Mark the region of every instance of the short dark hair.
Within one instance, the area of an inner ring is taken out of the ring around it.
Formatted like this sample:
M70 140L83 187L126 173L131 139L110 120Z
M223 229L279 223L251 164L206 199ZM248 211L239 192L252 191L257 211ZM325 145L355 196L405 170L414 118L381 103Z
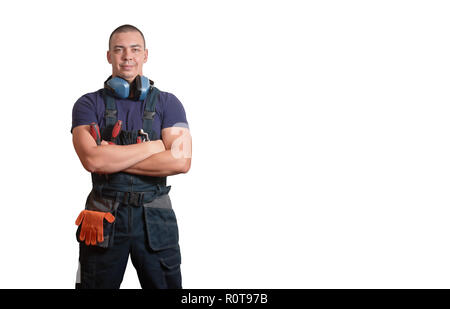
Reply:
M111 40L112 36L116 33L120 33L136 31L139 32L143 39L144 43L144 50L146 45L145 43L145 39L143 33L136 27L132 25L126 24L121 26L120 26L114 30L111 34L109 38L109 50L111 47Z

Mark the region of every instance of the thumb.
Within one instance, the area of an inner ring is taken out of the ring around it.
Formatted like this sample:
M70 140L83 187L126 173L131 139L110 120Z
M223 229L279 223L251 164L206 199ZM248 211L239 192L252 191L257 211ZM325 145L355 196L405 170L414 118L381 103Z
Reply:
M109 223L113 223L115 219L115 218L112 214L108 212L107 214L106 212L104 217Z

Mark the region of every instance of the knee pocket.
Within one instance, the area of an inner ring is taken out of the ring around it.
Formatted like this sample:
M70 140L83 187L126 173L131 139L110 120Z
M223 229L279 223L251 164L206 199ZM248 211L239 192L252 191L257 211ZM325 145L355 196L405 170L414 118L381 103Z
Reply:
M181 262L181 254L178 252L176 252L176 253L170 256L166 257L161 257L160 260L161 264L166 271L171 272L178 270L176 269L179 269Z
M181 271L180 267L181 263L181 256L179 248L174 250L170 249L171 255L163 256L165 257L160 257L160 261L164 275L166 286L166 288L173 289L178 289L182 288L181 285ZM172 252L175 251L175 253Z

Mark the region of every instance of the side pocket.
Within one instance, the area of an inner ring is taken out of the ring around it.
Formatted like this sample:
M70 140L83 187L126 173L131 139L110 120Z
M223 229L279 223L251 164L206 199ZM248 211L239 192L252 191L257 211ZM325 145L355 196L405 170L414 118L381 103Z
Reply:
M180 266L181 262L181 256L179 252L175 253L177 254L173 254L173 255L168 257L160 258L160 261L162 265L165 269L169 271L173 271L177 270Z
M181 289L182 287L181 271L180 267L181 263L181 256L179 251L174 254L167 257L160 258L160 262L163 270L166 283L166 289Z
M156 251L158 251L178 246L179 237L176 217L171 205L170 197L166 194L157 198L151 202L144 205L144 211L146 227L147 237L150 248Z
M110 199L102 198L96 196L92 190L88 197L86 202L85 209L88 210L104 212L110 212L116 217L118 207L119 203L114 201ZM107 248L113 246L115 221L113 223L109 223L107 220L103 220L103 229L104 241L100 243L97 242L95 246L103 248ZM83 243L79 238L81 227L83 223L82 223L77 227L76 237L78 242Z

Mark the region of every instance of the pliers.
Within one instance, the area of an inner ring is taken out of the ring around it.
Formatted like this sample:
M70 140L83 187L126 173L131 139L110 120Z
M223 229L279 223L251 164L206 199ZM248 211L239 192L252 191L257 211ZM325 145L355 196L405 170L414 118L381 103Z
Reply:
M149 133L144 132L143 128L142 130L141 128L138 132L139 135L142 135L142 137L140 136L137 137L137 143L145 142L146 141L150 141L148 134Z

